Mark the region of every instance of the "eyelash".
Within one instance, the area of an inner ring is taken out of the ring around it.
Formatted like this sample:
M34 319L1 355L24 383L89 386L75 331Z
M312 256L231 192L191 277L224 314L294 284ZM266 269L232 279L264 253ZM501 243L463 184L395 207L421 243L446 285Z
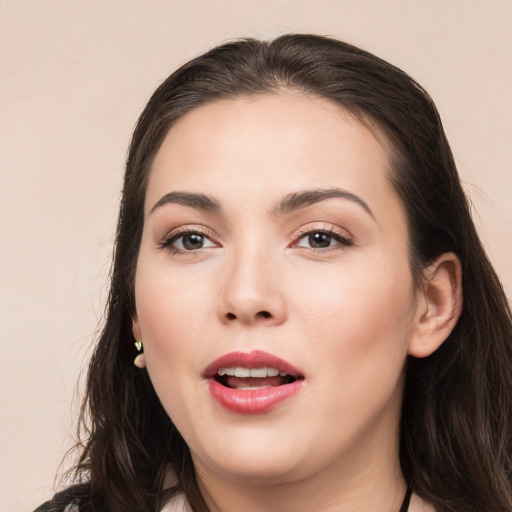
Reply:
M353 245L352 240L334 228L323 228L305 229L301 230L298 234L293 237L295 241L290 244L291 247L300 247L306 250L311 251L316 253L330 250L345 249ZM218 245L212 239L211 235L208 231L204 231L197 229L184 228L174 232L158 244L159 249L163 249L167 250L173 254L183 254L189 253L193 254L198 252L205 247L189 250L181 248L172 247L177 241L187 236L199 235L203 240L208 240L212 243L208 247ZM300 242L311 236L317 234L323 234L335 240L336 244L318 248L300 246Z

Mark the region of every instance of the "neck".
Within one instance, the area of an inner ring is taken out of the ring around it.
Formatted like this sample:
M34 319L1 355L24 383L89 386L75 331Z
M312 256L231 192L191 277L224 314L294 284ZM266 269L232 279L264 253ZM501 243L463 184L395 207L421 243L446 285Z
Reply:
M401 471L398 456L398 435L396 440L390 444L390 439L362 439L347 453L329 467L311 474L303 475L301 479L284 478L277 483L274 477L270 481L255 478L244 479L207 470L199 461L195 460L196 474L201 492L211 512L233 512L243 510L247 512L264 512L277 509L283 512L294 512L298 510L314 510L320 512L399 512L407 487Z
M390 479L388 486L381 482L369 481L365 484L350 488L346 485L340 485L333 493L333 486L322 480L318 482L310 479L306 482L297 482L302 485L281 484L274 486L255 486L251 488L231 482L224 486L222 494L202 487L202 492L211 512L233 512L241 510L249 512L265 512L278 509L283 512L294 512L298 510L313 510L324 512L384 512L399 512L406 490L406 485L402 478Z

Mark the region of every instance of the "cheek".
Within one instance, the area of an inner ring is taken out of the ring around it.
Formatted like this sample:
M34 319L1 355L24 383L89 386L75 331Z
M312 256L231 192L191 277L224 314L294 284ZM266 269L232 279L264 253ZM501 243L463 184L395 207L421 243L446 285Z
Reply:
M309 313L302 315L301 331L308 341L311 368L320 370L311 373L311 384L315 384L316 395L313 399L320 418L332 418L332 425L336 425L339 432L333 433L334 439L344 439L364 430L364 426L378 422L377 418L387 417L387 412L397 412L401 399L403 370L406 357L412 317L410 281L406 278L385 278L377 280L375 275L366 275L353 272L342 279L330 279L330 285L334 288L327 292L311 294L302 305ZM318 429L326 428L319 424Z
M137 313L141 328L148 373L158 396L168 415L174 419L182 417L188 408L188 403L194 399L189 390L193 389L190 379L198 374L198 365L197 358L204 335L204 327L203 320L206 316L205 309L208 304L200 287L186 279L173 279L171 274L154 265L145 266L140 265L136 281L136 293Z
M202 338L198 335L204 328L204 321L213 312L212 289L213 285L211 277L207 278L203 273L192 273L181 270L171 271L163 265L145 265L143 259L139 264L135 290L137 306L137 312L143 333L149 343L169 345L174 345L174 341L185 336L191 339Z
M168 395L175 386L169 386L169 378L178 385L183 379L182 375L189 373L194 363L193 355L197 348L194 344L194 340L200 339L201 325L201 301L197 295L197 286L190 285L190 283L173 280L166 271L156 265L145 265L142 258L137 271L135 291L138 321L140 325L147 367L152 382L165 408L170 401Z
M385 362L395 368L402 365L406 355L415 309L412 281L407 264L403 267L395 266L395 270L384 262L373 261L361 266L334 269L329 273L325 273L321 279L304 277L304 293L298 295L297 310L296 314L301 320L301 326L307 337L313 345L315 357L322 358L320 364L330 366L334 358L341 366L349 368L351 372L369 365L381 366Z

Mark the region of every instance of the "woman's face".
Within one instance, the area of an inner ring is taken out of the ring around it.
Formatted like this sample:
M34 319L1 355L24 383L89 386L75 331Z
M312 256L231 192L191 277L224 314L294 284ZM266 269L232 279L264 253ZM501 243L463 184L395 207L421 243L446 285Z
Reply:
M406 220L399 201L386 177L390 171L385 148L366 127L330 101L287 93L212 102L187 114L170 130L154 161L147 188L144 227L136 275L136 314L133 334L143 341L148 372L162 404L187 443L199 474L275 483L299 480L312 475L363 467L397 452L397 426L400 412L404 363L413 334L419 301L409 268Z

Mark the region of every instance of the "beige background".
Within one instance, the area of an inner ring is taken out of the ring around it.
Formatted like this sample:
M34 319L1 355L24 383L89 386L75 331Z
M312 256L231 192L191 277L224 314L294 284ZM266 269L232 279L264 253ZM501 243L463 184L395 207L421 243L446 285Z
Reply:
M215 44L231 37L250 35L267 38L290 30L334 35L368 49L404 68L427 88L438 105L466 187L478 210L477 220L485 242L510 297L512 290L512 152L510 148L512 131L512 2L508 0L396 0L168 1L32 1L0 0L0 309L1 313L0 348L0 511L29 511L50 495L59 461L71 443L76 417L75 384L101 316L105 298L116 211L127 144L134 122L153 89L178 65Z

